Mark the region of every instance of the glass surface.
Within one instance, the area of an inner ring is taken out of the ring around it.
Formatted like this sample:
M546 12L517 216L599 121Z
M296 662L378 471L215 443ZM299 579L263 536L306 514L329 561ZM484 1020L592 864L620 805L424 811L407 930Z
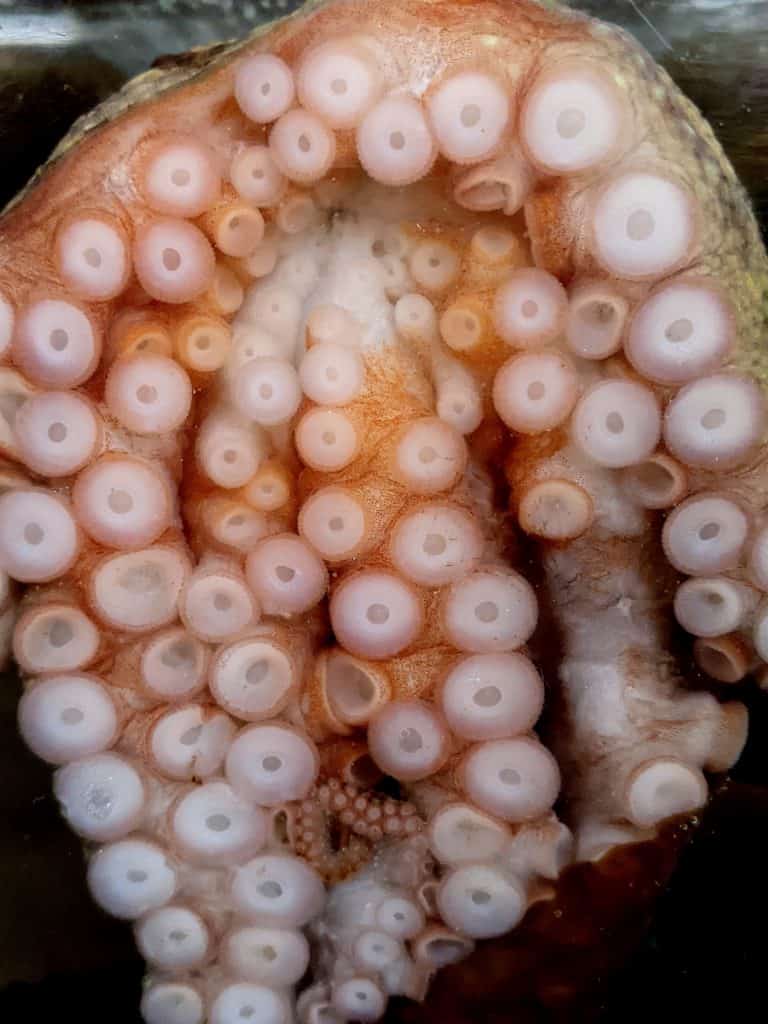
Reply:
M641 944L590 1009L499 1011L494 1021L607 1021L716 1019L723 1010L736 1022L763 1015L764 935L768 906L765 866L768 861L768 731L767 696L747 686L738 696L751 707L751 741L731 779L716 796L668 885L660 894L652 922L634 921ZM60 821L50 789L50 771L26 751L16 736L15 713L19 682L8 672L0 696L0 1020L46 1024L55 1020L137 1022L138 989L142 973L129 928L102 915L86 896L81 845ZM164 0L129 2L23 2L0 0L0 202L10 199L76 118L164 54L240 35L253 26L299 6L289 0ZM637 36L708 116L755 203L765 233L768 219L768 3L760 0L587 0L572 5L620 24ZM401 1019L430 1020L415 1009ZM614 939L609 933L601 940L608 951Z

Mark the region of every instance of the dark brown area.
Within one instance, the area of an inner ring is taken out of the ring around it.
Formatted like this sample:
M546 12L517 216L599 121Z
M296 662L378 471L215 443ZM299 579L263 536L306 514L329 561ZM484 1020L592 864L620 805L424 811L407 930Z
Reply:
M611 976L637 946L647 930L660 886L667 884L686 836L686 827L669 830L660 842L621 850L599 865L578 867L567 871L558 885L557 899L532 907L522 927L498 941L481 945L467 962L445 970L435 980L425 1012L407 1004L392 1019L407 1021L425 1020L458 1021L477 1019L497 1024L513 1019L521 1024L559 1020L597 1020L603 999L595 983Z
M766 847L768 796L763 788L731 782L718 793L698 830L688 824L670 828L658 842L619 850L596 866L579 866L564 873L555 901L533 907L522 926L505 938L480 945L470 959L437 975L425 1007L404 1003L394 1006L386 1020L406 1024L483 1022L489 1024L576 1024L718 1019L723 1013L738 1021L751 1019L750 1009L761 997L761 923L768 908L768 892L761 876Z

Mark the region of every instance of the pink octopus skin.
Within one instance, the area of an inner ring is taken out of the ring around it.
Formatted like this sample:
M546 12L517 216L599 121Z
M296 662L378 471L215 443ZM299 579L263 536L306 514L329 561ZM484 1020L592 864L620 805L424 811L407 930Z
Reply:
M140 1009L146 1024L286 1024L380 1020L397 995L423 1001L434 973L484 940L507 941L532 905L556 899L561 871L655 839L666 822L698 812L708 800L709 778L736 763L747 736L746 708L709 691L768 668L768 542L760 495L765 487L766 377L766 255L735 175L698 113L619 30L529 1L393 0L382 22L362 0L330 0L198 62L194 70L129 86L101 109L0 221L0 389L20 411L1 431L0 625L26 681L18 722L31 751L56 767L55 791L67 821L89 844L88 883L97 904L131 923L149 971ZM696 688L685 687L672 636L676 617L701 671Z

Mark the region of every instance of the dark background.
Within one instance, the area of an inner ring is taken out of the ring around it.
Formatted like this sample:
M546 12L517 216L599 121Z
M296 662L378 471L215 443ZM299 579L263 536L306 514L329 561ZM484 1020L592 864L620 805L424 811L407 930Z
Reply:
M747 750L727 783L720 788L668 884L660 884L650 931L617 973L593 979L600 987L600 1022L729 1018L738 1022L765 1017L763 989L768 947L768 696L747 683L737 693L750 706L752 726ZM50 791L50 771L25 750L14 732L18 682L10 673L0 683L0 1021L136 1024L141 967L128 928L103 916L87 898L80 845L59 819ZM22 186L78 115L86 111L158 56L242 34L251 26L296 8L294 0L139 0L135 2L0 2L0 206ZM571 5L621 24L637 36L708 116L754 201L765 237L768 227L768 3L763 0L586 0ZM536 1015L542 1021L592 1021L593 1012L568 1005Z

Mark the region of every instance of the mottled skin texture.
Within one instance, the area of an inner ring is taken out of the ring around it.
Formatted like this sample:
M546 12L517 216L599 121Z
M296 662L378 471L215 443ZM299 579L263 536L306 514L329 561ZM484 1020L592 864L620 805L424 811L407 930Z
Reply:
M292 63L308 44L337 32L371 31L405 65L415 88L424 74L435 75L449 62L485 62L506 74L512 95L523 96L540 66L577 54L607 71L634 113L635 135L609 171L650 166L682 183L699 203L698 239L681 269L713 277L730 297L736 314L738 342L729 364L768 385L764 338L768 316L768 264L746 197L707 124L662 71L622 33L570 13L527 3L487 3L404 2L383 16L366 3L332 4L303 12L243 43L190 55L177 67L149 72L76 126L31 189L12 205L0 223L0 287L19 308L43 289L59 289L51 254L60 211L80 207L111 212L128 231L140 225L146 215L132 179L135 144L147 134L165 130L202 134L221 152L232 137L260 141L261 130L243 127L232 98L233 60L243 52L270 51ZM604 166L594 177L543 179L525 208L525 219L535 263L556 275L564 285L597 272L587 236L588 191L607 176ZM372 394L355 410L360 422L375 421L378 429L365 439L372 454L361 475L359 468L332 479L358 487L365 478L387 478L385 458L374 455L405 417L430 413L418 395L396 401L411 364L389 355L381 367L371 362ZM658 566L661 556L652 534L623 544L596 531L576 541L570 550L580 567L579 587L596 592L595 615L600 614L600 582L627 564L646 564L655 600L645 614L662 622L671 591ZM427 695L451 656L436 628L436 604L428 608L426 636L388 667L396 697ZM543 457L556 453L564 439L550 434L544 452L535 441L523 441L510 450L507 434L492 420L473 439L472 454L497 468L506 457L513 497L526 486ZM567 706L558 710L559 694L555 693L545 734L570 770L564 789L580 817L580 801L590 802L590 784L582 784L579 740L572 737ZM763 474L762 454L729 479L728 486L759 514ZM547 937L557 926L557 911L546 905L531 912L531 919L513 941L520 950L528 928ZM551 643L555 627L543 619L544 642L534 643L551 682L556 678L558 647ZM347 731L324 719L321 703L309 703L307 729L316 740ZM396 487L377 496L382 531L406 507ZM466 359L481 380L488 382L501 361L498 352ZM184 468L183 490L192 522L200 488L193 469ZM88 306L94 321L104 329L124 299ZM638 304L657 281L620 282L625 297ZM352 143L340 132L337 170L355 165ZM626 650L627 674L647 672L642 651ZM617 856L614 868L621 877L635 873L638 860L628 853ZM322 475L305 471L300 486L305 495L324 482ZM721 484L716 474L697 473L695 489ZM104 376L98 371L84 389L98 399ZM546 1005L557 1004L559 994L538 989L533 997ZM569 605L567 592L550 595L554 608ZM344 876L346 867L322 869L331 881ZM182 472L175 450L163 455L180 476ZM545 567L559 553L541 544ZM310 848L299 838L293 848L306 855ZM452 786L452 762L440 781ZM446 168L438 162L434 179L443 181ZM336 762L330 756L324 771L332 778ZM96 670L112 664L113 650ZM448 973L439 991L450 991ZM574 897L566 884L563 900ZM566 821L575 813L565 805ZM72 574L82 581L83 567ZM669 643L662 626L662 646Z

